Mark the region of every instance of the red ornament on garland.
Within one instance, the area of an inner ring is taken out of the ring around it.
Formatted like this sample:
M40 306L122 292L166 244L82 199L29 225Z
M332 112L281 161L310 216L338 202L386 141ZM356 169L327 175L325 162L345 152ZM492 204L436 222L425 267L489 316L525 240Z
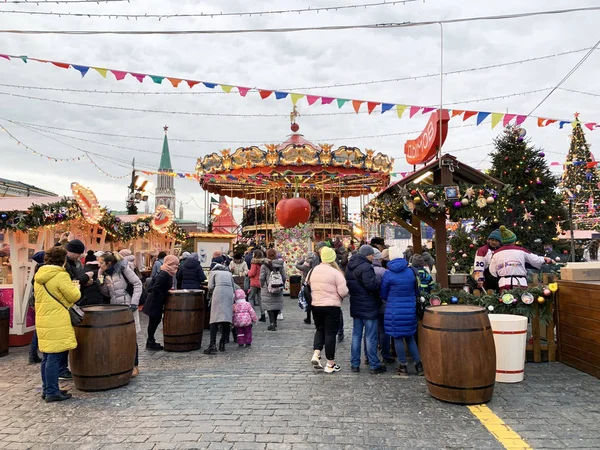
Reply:
M299 130L299 125L296 123L292 123L290 129L291 127L291 131L296 132Z
M305 223L309 220L311 212L311 207L309 201L303 198L293 198L289 199L285 198L278 202L276 209L276 216L281 226L285 228L292 228L302 223Z

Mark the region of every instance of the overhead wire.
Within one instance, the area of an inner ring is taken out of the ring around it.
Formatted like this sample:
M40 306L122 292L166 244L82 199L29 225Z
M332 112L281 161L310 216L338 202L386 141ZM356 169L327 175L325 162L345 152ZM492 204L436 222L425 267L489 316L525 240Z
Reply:
M600 6L571 8L556 10L547 10L486 16L480 16L412 22L344 25L337 25L302 27L247 29L214 29L210 30L202 29L180 30L24 30L6 29L0 30L0 33L12 34L57 35L186 35L242 34L257 33L283 33L313 31L336 31L354 29L389 29L418 27L439 24L449 24L484 21L516 19L537 16L548 16L579 12L587 12L600 10Z
M155 92L133 91L101 91L77 89L65 88L58 88L34 86L28 86L5 84L0 83L0 87L5 87L19 89L27 89L32 90L70 92L96 94L111 94L134 95L190 95L219 93L226 94L226 92ZM551 87L534 90L514 93L478 99L473 99L454 102L446 102L445 105L453 105L480 102L514 97L528 95L545 91L552 89Z
M593 53L600 44L600 40L598 40L594 46L583 56L580 60L561 80L531 111L528 115L533 114L553 93L576 72L583 64Z
M322 7L278 10L267 10L242 12L196 13L134 14L120 14L74 12L33 11L13 10L0 10L0 13L37 15L47 16L101 18L117 19L121 18L130 19L157 19L188 18L204 18L227 17L235 16L238 17L244 17L309 13L332 12L353 9L365 9L383 6L394 6L400 4L414 3L421 0L389 0L383 1L350 5L342 5ZM29 1L23 2L13 2L9 1L4 3L34 3ZM73 1L64 1L61 3L76 3ZM48 3L58 3L57 1L47 2ZM42 1L36 3L46 3Z

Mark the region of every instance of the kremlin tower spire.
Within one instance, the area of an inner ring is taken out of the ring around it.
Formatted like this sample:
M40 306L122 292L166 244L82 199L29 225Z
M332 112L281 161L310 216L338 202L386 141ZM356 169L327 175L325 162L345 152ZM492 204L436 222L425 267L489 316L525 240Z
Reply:
M168 174L172 173L172 168L167 135L168 126L164 126L165 133L159 168L158 169L157 181L155 195L156 206L163 205L165 206L174 213L176 212L176 198L174 186L174 177Z

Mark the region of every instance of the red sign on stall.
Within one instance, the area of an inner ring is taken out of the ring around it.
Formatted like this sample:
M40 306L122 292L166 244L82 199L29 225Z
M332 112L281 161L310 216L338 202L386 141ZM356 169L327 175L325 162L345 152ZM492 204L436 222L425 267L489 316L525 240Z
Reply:
M439 110L432 113L430 118L425 128L421 134L417 139L406 141L404 151L408 163L412 165L422 164L426 163L435 157L440 145L440 134L441 132L442 146L445 141L448 131L448 122L450 118L448 111L443 109L441 119L441 127L440 122Z

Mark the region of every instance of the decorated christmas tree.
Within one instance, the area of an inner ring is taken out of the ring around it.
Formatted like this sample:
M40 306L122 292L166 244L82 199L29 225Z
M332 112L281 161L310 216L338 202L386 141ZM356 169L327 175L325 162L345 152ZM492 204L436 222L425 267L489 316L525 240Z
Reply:
M600 180L596 171L597 162L590 151L590 146L586 141L585 135L576 112L569 152L566 159L565 168L562 179L565 197L573 200L573 224L576 229L596 229L600 222L595 205L596 199L600 199Z
M452 236L449 241L450 249L448 253L448 267L451 272L456 273L471 273L473 267L475 254L478 246L473 237L461 223L457 229L452 232Z
M478 227L482 237L501 225L505 225L517 234L519 244L533 252L543 254L544 244L552 243L557 235L557 228L567 217L562 196L557 194L559 181L550 171L543 151L532 146L523 128L508 126L501 135L494 140L495 148L491 153L492 165L489 175L510 186L503 195L498 196L493 208L488 208L485 213L493 213L490 218Z

